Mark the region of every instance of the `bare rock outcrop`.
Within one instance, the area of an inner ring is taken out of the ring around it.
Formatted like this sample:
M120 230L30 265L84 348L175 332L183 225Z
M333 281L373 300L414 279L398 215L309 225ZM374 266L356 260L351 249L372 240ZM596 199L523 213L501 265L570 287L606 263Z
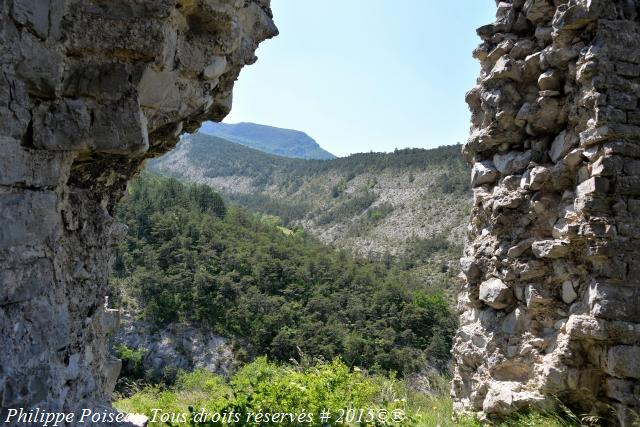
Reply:
M74 411L80 408L107 407L121 363L108 357L107 341L117 322L117 313L104 309L112 246L123 236L123 226L112 221L111 212L129 180L142 167L146 159L164 153L175 145L181 132L195 130L203 120L221 120L230 110L233 85L243 65L254 63L258 43L277 34L267 0L0 0L0 267L0 404L3 420L9 408L39 408L51 411Z
M463 151L473 168L474 201L463 262L464 286L458 303L461 325L454 343L455 373L452 388L456 409L499 418L524 407L550 408L559 400L579 414L594 414L626 427L636 421L640 410L640 113L640 4L635 0L515 0L498 2L497 22L477 29L483 43L473 52L482 65L478 85L466 95L472 112L471 136Z
M116 346L123 345L128 348L142 353L141 368L148 377L157 381L169 379L179 371L192 371L196 369L203 369L228 378L239 364L235 357L233 346L230 340L199 327L186 324L174 323L158 328L158 325L142 320L138 320L130 313L122 312L120 326L113 340Z

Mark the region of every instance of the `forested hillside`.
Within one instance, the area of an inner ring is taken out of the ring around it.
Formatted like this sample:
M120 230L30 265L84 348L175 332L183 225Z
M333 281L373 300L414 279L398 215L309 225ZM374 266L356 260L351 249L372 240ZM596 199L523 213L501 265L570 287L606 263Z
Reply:
M292 230L279 226L269 217L261 217L225 204L221 197L206 185L182 183L172 179L146 174L131 183L128 196L117 208L117 218L129 227L127 240L117 249L114 266L112 304L136 313L159 326L179 322L194 324L235 340L247 357L264 354L283 361L298 357L300 352L329 360L339 355L349 365L404 374L420 370L428 364L443 368L447 362L456 321L442 290L451 286L452 272L443 271L427 280L414 268L420 262L370 261L356 258L344 251L331 250L300 229ZM434 248L431 253L444 253L451 248Z
M227 204L207 185L187 184L147 173L130 184L128 197L118 206L117 217L129 226L127 240L116 250L111 303L162 329L167 324L186 323L233 339L237 357L244 363L227 378L199 368L192 372L168 372L159 385L142 370L142 358L156 358L144 348L116 348L124 363L121 393L116 396L115 406L123 412L144 413L152 419L160 407L163 414L185 414L184 422L174 421L172 425L198 425L193 418L200 407L212 414L305 413L310 427L327 426L318 417L326 409L336 416L353 408L367 408L365 415L400 414L402 421L393 425L414 426L480 426L476 421L462 416L454 421L447 378L430 371L431 366L446 372L456 319L443 291L452 286L452 272L431 273L427 281L420 271L421 259L370 261L354 258L346 252L331 250L300 230L291 230L277 225L271 217L259 216ZM532 413L514 418L503 425L572 426L559 418ZM420 250L424 257L446 254L453 256L452 249L431 245ZM242 419L234 425L261 425L265 423ZM296 421L284 421L277 425L300 426ZM150 425L168 425L158 420Z
M455 246L460 250L471 198L468 183L468 173L460 153L460 146L449 146L430 150L416 149L397 150L393 153L365 153L332 160L306 160L286 158L260 152L219 138L201 134L186 136L172 153L151 163L151 168L161 174L208 184L242 206L278 217L282 224L289 227L300 225L322 241L359 255L382 260L387 255L409 258L433 246ZM444 262L453 265L453 257Z

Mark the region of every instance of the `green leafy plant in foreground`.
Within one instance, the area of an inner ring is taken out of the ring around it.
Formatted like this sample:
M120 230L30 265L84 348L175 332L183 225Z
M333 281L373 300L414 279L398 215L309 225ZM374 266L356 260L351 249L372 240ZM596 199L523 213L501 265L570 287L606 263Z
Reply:
M377 414L406 414L406 418L400 425L424 425L419 423L428 406L441 407L441 403L412 391L401 381L392 376L370 375L358 370L353 370L338 359L331 362L320 362L302 367L298 365L283 365L269 362L263 356L241 368L228 382L221 377L203 370L180 374L173 388L150 386L128 398L116 401L115 406L121 411L147 414L153 421L154 409L161 409L164 414L194 414L203 410L207 413L236 413L241 415L239 422L231 425L283 425L292 426L303 425L312 427L326 425L318 419L322 411L329 411L334 419L343 411L372 411L376 414L375 421L359 425L398 425L390 420L385 422ZM259 412L266 413L309 414L303 423L287 421L270 424L247 420L247 415ZM156 422L150 425L169 425L160 421L160 413L156 412ZM189 425L189 420L172 422L176 425ZM212 423L193 423L191 425L225 425ZM450 416L450 411L444 411L444 417ZM344 425L358 425L353 422Z
M230 380L203 370L179 374L175 385L170 388L150 386L128 398L119 399L113 404L121 411L131 413L145 413L153 422L154 408L156 420L151 426L172 425L179 426L221 426L225 425L246 426L268 425L320 427L341 425L360 426L450 426L473 427L482 425L472 417L459 417L454 420L452 402L448 395L448 384L446 379L440 376L432 378L432 390L430 394L412 389L405 380L398 379L393 376L372 375L356 369L351 369L338 359L328 362L302 362L298 364L275 364L262 357L242 367ZM558 415L529 412L520 414L496 425L506 427L525 426L566 427L582 425L576 417L562 417ZM272 423L247 420L247 414L270 413L312 414L312 419L306 417L304 422L288 421ZM385 421L377 417L372 421L336 423L336 416L348 409L388 414L389 418ZM238 422L194 422L193 415L204 412L210 414L239 414ZM185 419L161 422L161 414L184 414ZM320 422L319 414L324 410L332 414L332 419L325 423ZM396 411L405 415L402 421L394 422L390 417Z

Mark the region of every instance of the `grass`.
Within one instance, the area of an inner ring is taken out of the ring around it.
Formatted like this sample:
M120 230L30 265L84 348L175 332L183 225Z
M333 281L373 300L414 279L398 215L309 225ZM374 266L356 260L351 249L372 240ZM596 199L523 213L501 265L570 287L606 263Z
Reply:
M277 229L281 231L284 234L288 236L294 235L294 231L285 227L279 226L277 226Z
M241 368L232 378L226 380L219 376L203 370L179 374L176 383L171 386L149 385L129 397L121 397L114 402L114 406L124 413L143 413L152 419L151 426L179 425L184 426L220 426L225 425L246 426L269 425L323 427L342 425L346 426L475 427L483 425L470 416L454 418L453 405L448 393L448 381L441 376L433 375L430 379L431 393L414 391L407 382L392 376L370 375L357 369L351 369L339 360L285 365L269 362L264 358L259 358ZM582 425L576 417L562 417L558 415L532 412L518 415L495 425L502 427L528 426L543 427L570 427ZM260 412L292 414L313 414L303 422L285 420L285 422L267 423L246 416ZM190 422L191 417L204 409L205 414L238 414L238 422L198 423ZM358 414L359 409L364 409L361 423L353 422L336 423L335 416L352 409L351 415ZM391 416L394 412L406 414L402 422L384 421L381 413ZM321 423L318 418L322 410L328 410L334 417L329 423ZM372 411L372 422L366 422L368 409Z

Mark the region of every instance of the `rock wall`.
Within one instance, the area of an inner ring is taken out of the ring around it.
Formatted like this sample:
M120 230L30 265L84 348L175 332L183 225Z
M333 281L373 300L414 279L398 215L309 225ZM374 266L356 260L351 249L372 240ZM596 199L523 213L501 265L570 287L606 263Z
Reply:
M254 63L258 43L277 34L267 0L0 0L0 267L0 403L3 420L9 408L42 409L61 411L107 406L121 363L108 357L107 340L117 322L114 313L104 308L112 246L125 232L110 216L114 205L122 195L127 182L143 165L145 160L173 148L181 131L194 131L203 120L220 120L230 111L232 87L243 65Z
M452 391L457 411L477 412L497 418L523 407L552 407L559 401L579 414L595 414L622 425L631 425L640 412L640 135L640 4L635 0L514 0L497 3L497 22L477 29L482 42L473 55L482 63L478 85L466 95L472 112L471 136L463 151L473 165L472 180L474 200L465 253L461 263L465 279L458 306L461 323L454 345L455 369Z
M116 345L124 345L128 348L144 353L140 364L145 375L156 381L161 381L168 378L172 380L179 371L192 371L196 369L203 369L228 378L237 368L240 363L235 356L233 346L229 339L215 334L200 327L176 323L169 324L158 330L157 325L143 320L136 320L133 314L124 312L121 316L120 326L112 341Z

